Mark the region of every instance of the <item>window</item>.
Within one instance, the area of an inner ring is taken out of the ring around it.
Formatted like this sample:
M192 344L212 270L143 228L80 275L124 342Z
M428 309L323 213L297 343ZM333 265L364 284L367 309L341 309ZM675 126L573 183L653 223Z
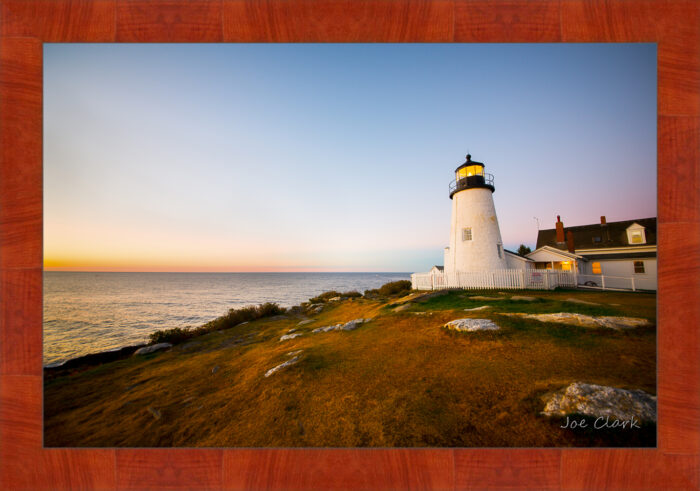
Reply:
M599 236L594 236L593 238L593 242L596 243L600 243L601 241L601 237Z
M642 261L634 261L634 273L637 274L644 274L645 272L644 262Z
M502 258L502 246L501 244L497 244L497 249L498 257L501 258Z
M465 241L472 240L472 229L470 228L463 228L462 233L462 240Z
M646 239L645 228L637 223L634 223L628 227L626 231L629 244L646 244Z
M595 274L602 274L602 271L600 262L593 262L591 266L592 266L592 273Z

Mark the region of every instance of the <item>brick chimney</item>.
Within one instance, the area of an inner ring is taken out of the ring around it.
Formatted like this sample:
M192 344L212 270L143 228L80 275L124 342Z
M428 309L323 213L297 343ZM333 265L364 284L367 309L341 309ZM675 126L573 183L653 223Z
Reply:
M575 252L574 237L573 233L570 229L566 234L567 240L567 248L569 252L573 253Z
M565 241L564 228L563 222L561 222L560 217L561 216L557 215L556 230L556 242L559 243L564 243Z
M600 220L601 225L606 225L607 221L606 223L606 217L601 215Z

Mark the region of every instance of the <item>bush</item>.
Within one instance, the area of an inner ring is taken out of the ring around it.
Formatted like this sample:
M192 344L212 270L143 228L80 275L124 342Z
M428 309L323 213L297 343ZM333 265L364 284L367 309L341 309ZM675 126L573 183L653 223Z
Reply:
M378 289L365 290L365 297L375 297L379 296L384 297L395 295L408 293L411 289L411 281L407 280L398 281L387 283L383 285Z
M363 296L359 292L355 291L350 291L342 293L337 291L328 291L310 299L309 300L310 303L324 303L328 301L332 298L338 297L345 298L354 298Z
M275 303L268 302L257 306L249 306L237 309L230 309L228 313L194 329L190 328L175 328L164 330L158 330L150 335L150 344L165 342L173 344L177 344L198 336L219 330L228 329L247 321L251 321L266 317L283 314L286 310Z

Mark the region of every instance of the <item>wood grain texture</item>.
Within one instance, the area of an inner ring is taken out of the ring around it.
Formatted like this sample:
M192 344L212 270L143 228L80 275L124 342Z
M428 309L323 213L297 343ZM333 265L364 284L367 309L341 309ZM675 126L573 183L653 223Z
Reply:
M5 39L0 46L0 263L0 269L17 268L42 268L42 54L41 43L35 39Z
M113 450L80 450L62 449L46 450L42 449L42 409L41 398L42 378L38 376L10 376L2 375L0 379L0 459L0 489L37 491L42 490L52 491L72 489L99 490L115 489L115 459Z
M700 118L692 117L662 117L658 117L658 147L659 151L658 164L658 223L686 221L700 222Z
M559 3L546 0L522 0L503 2L494 2L486 0L470 1L456 1L455 6L455 42L552 42L561 40Z
M270 1L224 0L223 24L225 41L248 42L262 41L285 42L448 42L453 40L453 2L448 0L308 0Z
M698 400L700 383L698 294L699 263L698 120L700 113L700 2L689 0L599 0L523 1L441 0L281 1L248 0L155 1L135 0L4 0L0 1L0 277L0 489L260 489L378 489L529 488L602 489L697 489L700 450ZM41 449L41 346L37 321L41 319L41 253L42 213L41 136L41 42L113 41L141 42L220 41L411 41L420 42L485 41L658 42L659 172L659 214L659 450L506 449L442 450L395 449L391 450L273 449L265 450Z
M117 472L117 489L122 490L163 490L182 489L217 490L222 488L222 457L223 451L208 449L131 449L129 450L116 450Z
M221 0L200 0L196 1L180 0L118 0L117 9L117 42L151 42L155 40L159 42L219 42L223 40L222 31L222 21Z
M473 449L456 449L455 454L455 489L471 489L475 490L496 489L537 489L542 490L559 488L560 478L561 451L556 449L530 449L526 450L506 449L485 449L481 450Z
M45 42L62 42L66 41L77 42L105 42L114 41L115 35L115 22L116 0L3 0L0 15L2 20L0 30L1 35L7 37L36 37Z
M693 0L644 0L638 1L616 0L562 0L562 42L657 42L658 72L658 115L700 115L700 31L697 27L700 23L700 2Z
M8 269L0 271L0 374L15 375L42 375L42 269L36 269L26 270Z
M698 363L700 359L700 223L694 222L660 224L658 228L658 245L659 249L658 266L658 352L659 368L658 389L659 407L658 412L659 446L664 452L700 454L700 383Z
M630 449L620 450L606 449L594 450L572 449L562 451L562 489L587 491L600 489L623 490L697 490L699 485L698 476L697 458L692 456L665 455L660 452L652 450Z
M448 449L390 449L264 449L260 450L228 450L224 453L223 470L223 481L225 489L236 490L264 489L275 490L292 490L313 489L336 490L384 490L399 489L436 490L453 489L453 451Z

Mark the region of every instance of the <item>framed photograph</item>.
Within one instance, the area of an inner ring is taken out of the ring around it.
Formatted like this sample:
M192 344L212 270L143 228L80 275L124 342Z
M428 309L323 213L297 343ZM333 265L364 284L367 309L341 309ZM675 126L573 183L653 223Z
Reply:
M0 481L6 489L558 489L697 489L700 452L700 280L700 182L698 160L700 117L700 6L695 2L272 1L8 0L0 6Z

